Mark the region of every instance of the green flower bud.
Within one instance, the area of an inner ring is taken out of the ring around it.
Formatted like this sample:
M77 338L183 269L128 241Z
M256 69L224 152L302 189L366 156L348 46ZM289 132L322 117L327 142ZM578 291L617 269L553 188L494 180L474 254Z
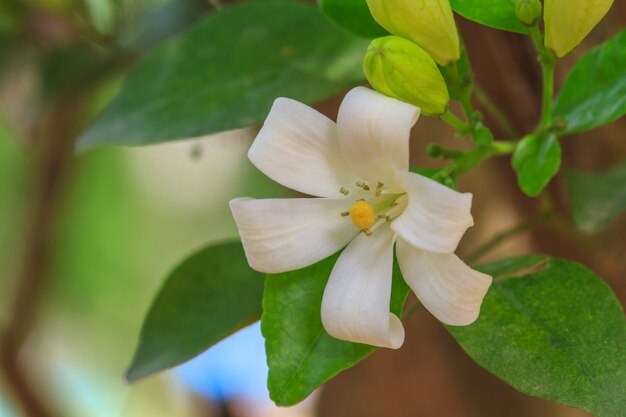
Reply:
M375 20L389 32L415 42L430 54L439 65L446 66L451 62L456 61L460 58L460 50L458 34L450 5L448 0L367 0L370 11Z
M516 0L516 14L518 18L524 25L531 26L535 25L541 16L542 8L542 3L538 0Z
M551 49L560 57L564 56L576 47L591 31L607 13L613 4L613 0L545 0L544 5L545 37L545 46Z
M438 116L446 112L449 100L449 96L446 84L435 62L427 52L414 43L397 36L389 36L372 40L364 59L364 71L367 78L374 89L388 96L396 98L421 108L422 114L429 116Z

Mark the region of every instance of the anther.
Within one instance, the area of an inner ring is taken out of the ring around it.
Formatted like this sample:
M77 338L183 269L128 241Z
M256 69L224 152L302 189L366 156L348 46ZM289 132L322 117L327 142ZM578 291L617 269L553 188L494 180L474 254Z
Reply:
M367 228L363 229L362 230L362 231L365 235L369 237L373 234L371 230Z
M348 195L349 194L349 190L344 187L341 187L339 191L340 191L340 193L344 195Z
M369 184L368 186L365 182L359 180L359 181L356 182L356 186L363 189L363 190L368 191L370 190Z
M342 217L346 217L350 215L350 212L349 211L345 211L340 213Z

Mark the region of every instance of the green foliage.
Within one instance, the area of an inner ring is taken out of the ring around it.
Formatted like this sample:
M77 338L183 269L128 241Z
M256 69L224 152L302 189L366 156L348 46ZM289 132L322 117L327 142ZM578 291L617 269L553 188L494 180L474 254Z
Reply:
M626 114L626 29L618 35L591 51L579 60L567 78L554 104L554 116L566 121L566 128L562 134L569 134L589 130L614 121Z
M370 13L366 0L318 0L319 6L323 13L340 26L361 37L368 38L374 38L388 35L388 32L379 25L373 18Z
M606 284L596 275L579 264L563 260L550 260L543 269L520 277L510 277L511 271L510 265L503 265L504 275L492 269L496 279L483 303L480 317L473 325L466 327L448 327L451 333L467 353L486 369L524 393L560 403L585 409L600 417L621 417L626 407L626 360L626 324L620 303Z
M229 7L203 20L179 36L158 46L141 61L129 76L119 94L90 128L80 137L79 148L86 148L101 144L142 145L192 137L262 123L276 97L285 96L307 103L315 102L332 96L362 80L361 57L367 46L367 41L357 39L328 22L314 7L284 0L258 0Z
M619 166L608 172L602 173L590 173L570 170L566 172L573 213L574 222L579 230L588 233L598 232L608 225L610 221L626 210L626 161Z
M449 0L453 10L464 17L468 19L493 28L526 34L529 32L528 28L521 23L516 14L516 4L515 0Z
M327 334L322 325L321 318L321 302L325 286L338 256L335 255L310 267L295 271L267 276L263 300L263 312L261 328L266 341L266 349L269 368L268 386L271 397L276 404L283 406L293 405L303 400L315 389L341 371L353 366L378 348L371 346L340 341ZM395 264L392 288L391 311L400 317L409 290L400 273L399 268Z
M197 355L219 341L243 327L259 319L261 312L261 303L263 288L263 274L251 270L247 263L243 249L239 242L232 242L208 247L185 260L167 279L152 305L144 323L135 355L127 373L128 380L133 381L181 363Z
M527 136L518 145L513 156L512 164L517 174L519 185L523 192L530 196L538 196L552 178L559 170L561 159L561 149L556 135L552 133L539 133L541 134Z

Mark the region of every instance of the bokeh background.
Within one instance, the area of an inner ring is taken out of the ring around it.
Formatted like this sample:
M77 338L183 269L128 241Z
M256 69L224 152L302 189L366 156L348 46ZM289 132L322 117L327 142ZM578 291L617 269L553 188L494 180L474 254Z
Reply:
M475 365L439 324L423 310L414 315L407 324L407 341L401 351L378 351L362 363L336 377L300 407L280 410L272 405L265 388L266 370L263 343L258 326L249 327L183 366L129 386L122 377L133 352L144 315L164 277L182 259L207 243L237 237L226 201L236 196L285 195L286 191L265 178L247 162L245 154L257 131L253 128L144 148L102 148L76 154L73 141L113 96L133 63L156 43L175 34L215 9L210 0L33 0L29 1L1 0L0 5L0 318L3 378L0 382L0 417L23 416L16 400L16 388L31 395L32 415L117 417L122 416L296 416L347 417L460 416L467 417L583 416L587 413L522 395ZM553 216L542 216L513 236L507 236L480 261L537 252L581 261L607 280L624 305L626 298L626 220L623 215L605 231L591 236L578 233L572 226L565 179L561 173L541 200L526 199L518 190L508 159L493 160L461 179L461 189L475 193L475 224L462 243L460 256L472 254L479 246L549 207ZM518 35L495 31L458 19L480 84L509 116L517 133L531 130L539 115L540 76L530 42ZM608 169L626 159L626 124L621 122L564 141L564 166L589 171ZM426 145L435 141L457 147L452 131L439 121L422 118L412 134L412 163L429 168L441 164L425 156ZM626 26L626 4L618 0L610 14L575 54L579 55ZM317 108L334 119L340 97L320 104ZM561 80L573 60L570 56L559 66ZM108 58L122 50L126 59L113 63ZM499 138L510 133L495 129ZM97 71L98 83L89 77Z

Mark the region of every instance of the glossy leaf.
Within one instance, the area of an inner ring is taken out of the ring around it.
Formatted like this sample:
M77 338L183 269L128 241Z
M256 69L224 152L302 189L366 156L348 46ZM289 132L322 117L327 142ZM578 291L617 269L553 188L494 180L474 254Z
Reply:
M566 174L568 182L574 221L578 229L584 232L591 233L598 232L608 225L615 217L626 211L626 162L612 170L604 173L592 173L568 170Z
M522 392L556 402L585 409L599 417L621 417L626 407L626 327L624 313L619 302L608 286L595 274L579 264L563 260L550 260L543 269L520 277L502 276L498 274L482 306L480 318L469 327L448 327L450 332L467 353L486 369Z
M285 96L307 103L313 103L335 95L363 80L362 57L367 47L367 41L356 38L332 24L313 6L282 0L257 0L229 7L201 21L178 36L158 46L139 63L129 76L118 95L80 139L79 149L103 144L126 145L143 145L191 137L259 124L264 120L275 98Z
M515 10L515 0L449 0L453 10L462 16L468 19L493 28L526 34L529 32L528 28L521 23L517 17Z
M564 83L554 105L554 116L563 119L566 123L564 134L586 131L614 121L626 114L626 30L623 30L620 34L591 51L578 61Z
M370 13L366 0L318 0L319 7L324 14L340 26L361 37L368 38L374 38L388 35L388 32L379 25L373 18Z
M523 192L530 196L535 196L539 195L549 182L559 170L561 159L561 148L557 138L553 133L540 134L528 136L523 139L518 146L513 156L512 163L517 175L519 185Z
M266 350L269 368L268 386L272 400L277 404L283 406L293 405L303 400L315 389L341 371L353 366L377 349L371 346L346 342L335 339L326 333L321 322L321 301L326 283L338 256L335 255L310 267L295 271L267 276L263 301L263 314L261 328L266 341ZM402 308L409 291L396 264L394 269L391 311L401 317Z
M133 381L187 361L236 331L258 320L261 314L261 304L263 289L263 275L249 268L242 246L238 241L208 247L187 259L169 275L149 311L142 328L139 343L132 362L127 372L127 380Z

